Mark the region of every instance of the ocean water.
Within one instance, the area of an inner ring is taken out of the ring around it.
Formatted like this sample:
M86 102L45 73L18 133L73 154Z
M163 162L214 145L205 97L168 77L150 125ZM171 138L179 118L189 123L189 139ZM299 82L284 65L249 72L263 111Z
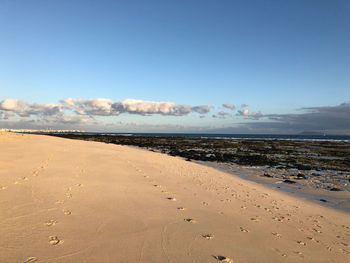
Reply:
M265 134L208 134L204 133L200 134L194 133L105 133L101 132L97 133L92 133L88 132L87 134L94 134L115 135L136 136L159 137L165 136L166 137L176 137L199 138L221 138L244 139L269 139L292 140L312 140L333 141L350 141L350 135L287 135Z

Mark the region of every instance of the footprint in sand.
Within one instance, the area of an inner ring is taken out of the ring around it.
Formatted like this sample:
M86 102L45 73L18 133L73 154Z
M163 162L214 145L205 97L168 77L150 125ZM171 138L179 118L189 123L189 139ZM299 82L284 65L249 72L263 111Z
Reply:
M16 182L15 180L14 184L20 184L22 180L23 181L28 181L28 178L26 177L23 177L19 178Z
M315 232L320 233L322 233L319 229L313 228L312 230Z
M4 190L7 189L7 186L0 186L0 190Z
M191 223L195 223L197 222L193 219L191 218L187 218L183 220L186 222Z
M171 201L176 201L176 198L172 197L168 197L167 199Z
M57 204L64 204L64 200L58 200L54 203Z
M51 245L55 245L62 244L63 242L63 240L61 240L56 236L50 236L49 238L49 242Z
M182 211L186 209L187 208L182 207L178 207L177 209Z
M49 227L52 226L56 225L57 221L55 220L50 220L46 222L45 221L45 225Z
M259 216L255 217L249 219L254 222L259 222L260 221Z
M298 255L302 258L304 258L304 254L303 256L302 252L296 251L293 252Z
M156 184L152 186L155 186L153 187L161 188L161 186Z
M202 237L208 240L209 240L214 238L214 235L212 234L204 234L206 235L202 235Z
M338 249L342 252L340 253L346 254L346 255L350 254L350 251L346 250L342 248Z
M30 263L38 261L38 258L34 257L30 257L28 258L23 262L26 263Z
M69 210L63 210L63 213L66 215L71 215L71 211Z
M221 262L225 262L232 263L234 262L229 258L224 256L219 255L217 256L213 256L215 259Z
M314 242L319 243L319 241L312 237L307 237L308 239Z
M250 230L245 229L242 227L240 227L240 231L246 233L250 232L248 231Z
M281 252L279 249L275 248L273 250L281 256L283 257L287 257L287 254Z

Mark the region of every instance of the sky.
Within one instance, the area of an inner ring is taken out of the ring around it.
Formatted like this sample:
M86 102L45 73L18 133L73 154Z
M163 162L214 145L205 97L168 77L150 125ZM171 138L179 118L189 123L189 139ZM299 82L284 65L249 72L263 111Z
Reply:
M350 134L350 0L280 0L240 0L202 1L187 0L129 1L57 0L0 0L0 128L65 129L81 129L89 131L129 132L255 133L293 134L305 131L325 132L331 134Z

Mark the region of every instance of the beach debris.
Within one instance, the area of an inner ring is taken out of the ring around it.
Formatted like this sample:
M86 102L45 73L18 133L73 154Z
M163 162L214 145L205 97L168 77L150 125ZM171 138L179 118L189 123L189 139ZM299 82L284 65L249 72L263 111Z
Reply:
M273 176L267 173L264 173L262 176L270 178L273 178Z
M297 243L303 246L306 246L306 243L302 241L297 241Z
M319 199L319 201L324 202L329 202L325 199Z
M167 199L171 201L176 201L176 198L172 197L168 197Z
M221 255L216 255L218 256L213 256L215 259L221 262L225 262L232 263L234 262L229 258Z

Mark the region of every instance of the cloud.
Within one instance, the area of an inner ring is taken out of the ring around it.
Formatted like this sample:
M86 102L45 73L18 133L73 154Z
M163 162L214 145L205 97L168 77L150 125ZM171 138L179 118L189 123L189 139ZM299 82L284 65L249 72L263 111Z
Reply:
M28 117L32 115L54 115L58 114L62 112L62 105L58 104L45 104L41 105L37 104L30 104L24 101L16 99L9 98L4 100L0 103L0 110L6 111L10 113L15 113L22 117Z
M33 104L17 99L8 98L0 102L0 119L4 120L14 116L25 117L34 117L33 121L42 121L45 123L82 124L96 122L95 116L116 116L125 113L141 115L146 116L155 114L171 116L183 116L193 112L201 114L206 114L214 107L211 105L192 106L186 105L182 105L171 102L159 102L129 99L124 100L117 102L104 98L93 98L85 100L78 98L68 98L60 101L60 104Z
M146 116L156 114L178 116L183 116L188 114L192 112L196 112L202 114L208 113L213 106L211 105L205 105L192 107L187 105L181 105L171 102L159 102L149 101L130 99L126 99L119 102L113 102L111 99L97 98L87 100L79 99L68 98L60 101L67 109L74 110L77 114L81 115L102 116L107 116L118 115L124 113L143 115Z
M337 106L311 107L302 108L301 110L306 111L305 113L295 114L272 114L264 116L271 120L276 121L281 129L284 127L286 127L303 130L314 130L319 131L323 130L346 129L350 129L350 103L343 103Z
M112 100L103 98L95 98L86 100L80 99L67 98L67 99L59 101L68 109L74 110L77 114L82 115L89 115L94 116L92 115L101 116L106 116L113 115L113 110L112 106L114 103Z
M249 113L249 110L247 109L243 109L245 110L238 110L237 114L235 115L247 117L250 119L252 119L256 120L262 118L264 115L259 111L260 112L255 112Z
M229 115L227 114L229 113L222 111L218 112L218 115L223 116Z
M242 116L249 116L249 110L247 109L242 110L244 111L240 110L238 111L237 115Z
M252 112L250 116L252 119L258 119L264 116L263 115L260 111L258 112Z
M88 116L74 115L59 115L57 116L48 116L44 118L43 117L43 121L51 123L62 124L76 124L80 125L81 124L85 124L95 122L94 119Z
M179 105L172 102L158 102L138 100L131 99L127 99L120 102L114 103L113 106L114 112L118 115L122 113L126 113L144 115L148 115L157 114L166 115L181 116L186 115L190 113L192 109L190 106L184 105Z
M202 114L205 114L209 112L213 107L213 105L201 105L203 106L198 106L192 107L192 111Z
M253 113L248 116L251 119L260 119L262 120L253 122L239 124L239 129L242 130L246 129L247 132L254 133L274 133L293 134L307 131L326 132L332 134L350 134L350 103L343 103L336 106L312 107L307 107L299 109L303 111L302 113L292 114L273 114L263 115L259 112L254 114ZM236 128L232 127L225 130L225 132L235 132Z
M17 114L22 116L26 115L26 109L28 106L29 105L25 102L21 100L11 98L7 98L0 103L0 109L5 111L17 113Z
M226 104L222 104L222 106L228 109L233 110L236 108L235 105L234 105L230 103L224 103Z

